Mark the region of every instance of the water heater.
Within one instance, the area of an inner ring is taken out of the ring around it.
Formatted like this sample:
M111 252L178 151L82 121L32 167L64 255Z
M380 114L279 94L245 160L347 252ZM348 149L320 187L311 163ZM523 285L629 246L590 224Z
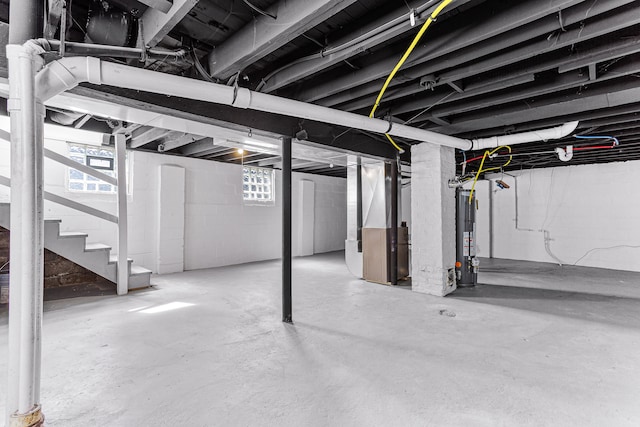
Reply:
M458 188L456 194L456 266L457 286L464 287L476 286L477 282L477 274L479 262L476 256L476 213L477 205L473 199L470 201L471 191Z

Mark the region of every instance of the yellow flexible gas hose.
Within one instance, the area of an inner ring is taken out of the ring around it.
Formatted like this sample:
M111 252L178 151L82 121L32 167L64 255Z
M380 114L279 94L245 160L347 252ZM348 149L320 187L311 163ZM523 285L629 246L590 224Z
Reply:
M401 58L387 78L377 97L374 105L368 117L373 117L375 112L379 106L380 102L390 83L416 46L417 44L432 22L435 21L438 15L447 5L454 0L443 0L435 9L422 26L419 32L414 38L412 42ZM399 151L403 151L395 142L389 134L385 134L393 146Z
M487 151L484 152L480 166L476 174L471 190L469 198L469 204L471 204L476 184L481 173L496 170L500 170L509 165L512 160L511 154L508 161L504 164L502 166L489 168L487 169L483 169L486 158L492 155L496 152L503 148L508 149L509 153L513 152L510 146L500 146L491 151Z

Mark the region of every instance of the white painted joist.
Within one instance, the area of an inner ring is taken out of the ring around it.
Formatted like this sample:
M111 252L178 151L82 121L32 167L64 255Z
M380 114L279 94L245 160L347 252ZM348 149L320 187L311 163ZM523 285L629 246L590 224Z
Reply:
M209 65L211 73L214 77L226 79L252 63L266 56L297 37L355 2L356 0L281 0L266 11L277 17L277 19L261 15L247 25L222 44L214 49L209 56Z
M167 138L162 142L164 146L164 151L169 151L192 143L201 140L205 137L188 133L176 134L174 133L171 138Z
M130 148L138 148L149 143L157 140L167 135L171 131L166 129L148 126L144 126L144 127L136 129L132 132L131 137Z
M142 27L143 39L146 46L153 47L159 43L189 12L198 2L198 0L174 0L172 6L166 13L154 8L150 8L146 10L142 17Z

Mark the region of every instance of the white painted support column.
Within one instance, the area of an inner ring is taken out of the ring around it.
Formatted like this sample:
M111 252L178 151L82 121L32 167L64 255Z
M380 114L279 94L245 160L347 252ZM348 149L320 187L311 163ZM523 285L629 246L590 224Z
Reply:
M413 229L411 233L412 252L411 256L412 272L412 289L417 292L440 296L447 295L456 289L455 276L455 190L448 187L448 179L453 178L455 174L455 162L454 149L427 143L412 146L411 224Z
M363 275L363 258L362 253L359 249L359 237L358 228L362 226L358 221L358 206L359 202L358 198L360 195L358 191L358 175L360 171L358 156L350 155L347 158L348 165L347 166L347 238L345 241L345 262L350 273L361 279Z
M310 256L314 254L314 233L315 211L315 182L308 180L300 180L298 189L299 193L297 198L299 218L298 223L297 243L299 256Z
M124 295L128 293L129 268L128 261L128 227L126 165L126 140L124 134L115 134L116 161L117 167L117 198L118 220L118 240L117 269L117 291L118 295Z
M164 164L159 167L158 205L157 256L156 273L165 274L184 271L184 237L185 215L185 186L186 172L185 168L175 165Z
M8 45L10 92L7 105L11 118L11 207L10 220L11 228L9 335L8 375L6 425L37 425L43 418L40 408L40 382L43 275L43 170L43 106L36 103L35 88L36 57L21 46Z

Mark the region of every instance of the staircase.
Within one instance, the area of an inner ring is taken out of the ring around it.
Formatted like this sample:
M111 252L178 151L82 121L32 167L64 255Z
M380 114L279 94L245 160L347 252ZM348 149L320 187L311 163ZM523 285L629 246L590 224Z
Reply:
M98 243L86 243L87 234L75 232L60 232L60 226L61 220L53 219L46 219L44 226L44 242L45 248L64 257L114 283L117 281L117 256L110 253L112 247ZM128 285L129 290L142 288L150 286L150 279L151 271L142 267L133 265L132 260L128 259L128 273L129 278ZM0 226L10 229L9 223L10 211L8 203L0 203Z

